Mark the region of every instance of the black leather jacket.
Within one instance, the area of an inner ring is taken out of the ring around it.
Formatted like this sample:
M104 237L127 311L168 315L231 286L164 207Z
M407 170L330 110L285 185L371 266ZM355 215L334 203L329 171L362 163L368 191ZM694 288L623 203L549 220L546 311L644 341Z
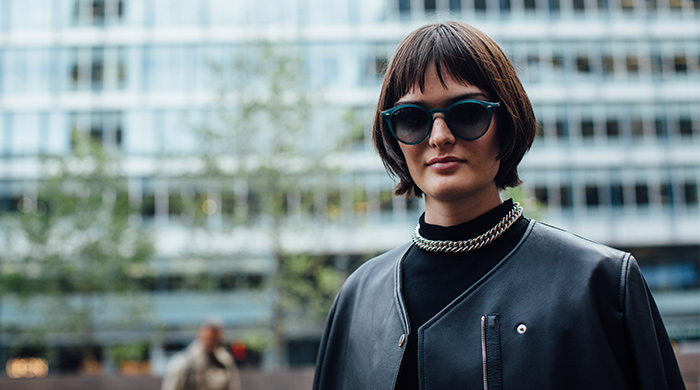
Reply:
M416 334L411 334L401 290L401 261L410 244L404 245L367 262L349 277L333 304L322 340L317 361L314 390L330 390L393 389L403 357L407 337L417 338L420 389L424 390L467 389L685 389L675 357L660 316L635 260L631 255L587 240L533 220L521 241L496 267L421 327Z

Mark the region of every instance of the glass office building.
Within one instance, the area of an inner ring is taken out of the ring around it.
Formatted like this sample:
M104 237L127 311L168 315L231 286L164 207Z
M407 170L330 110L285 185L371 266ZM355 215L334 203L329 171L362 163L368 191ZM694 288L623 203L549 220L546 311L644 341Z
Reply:
M309 135L318 148L336 149L346 168L313 188L311 207L302 211L310 227L290 238L290 249L328 255L338 263L353 264L406 241L421 211L421 202L391 197L393 184L373 150L370 132L383 69L399 41L413 28L428 21L457 18L482 29L502 45L514 63L531 98L542 130L520 168L527 205L538 205L537 218L601 242L632 251L637 257L675 340L697 339L700 335L699 283L700 237L700 6L699 0L277 0L262 2L227 0L0 0L0 211L17 212L20 199L31 195L39 177L39 155L71 153L71 131L81 131L121 154L128 168L129 198L142 212L132 220L155 230L157 250L150 287L156 321L167 334L154 343L146 331L113 336L151 341L154 359L161 357L168 344L185 343L201 316L215 314L224 319L231 334L257 326L271 316L263 287L272 263L262 247L234 263L223 259L195 267L181 259L189 233L177 221L182 215L172 197L186 191L212 193L205 183L155 176L156 161L196 152L197 145L190 124L182 118L209 113L216 81L206 61L229 61L255 39L281 40L300 49L309 90L322 89L327 108L314 113ZM341 135L334 133L338 121L350 110L361 126L349 146L337 149ZM302 350L320 339L318 328L294 333L290 345L301 345L299 355L289 355L293 363L311 363ZM191 279L203 274L213 278L215 287L202 291ZM12 325L12 304L7 304L0 324ZM228 216L215 212L208 217L215 222ZM290 207L290 218L297 218L299 208Z

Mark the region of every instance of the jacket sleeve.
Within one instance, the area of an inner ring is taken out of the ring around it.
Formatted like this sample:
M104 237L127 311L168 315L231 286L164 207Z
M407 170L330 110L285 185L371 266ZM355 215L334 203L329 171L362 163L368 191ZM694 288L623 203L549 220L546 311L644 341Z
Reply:
M167 365L166 372L161 385L161 390L182 390L184 387L184 381L186 362L181 354L176 354Z
M230 390L241 390L241 383L239 371L234 360L234 364L229 368L231 378L230 379Z
M657 307L634 257L629 256L623 264L621 279L621 292L623 303L623 315L624 325L631 356L636 373L637 388L647 390L657 390L666 389L673 390L685 388L676 357Z
M333 326L335 313L339 298L337 296L330 310L320 344L316 361L313 385L313 390L321 390L325 388L324 379L332 373L327 372L331 370L330 366L332 358L329 354L331 340L331 334ZM329 379L325 379L326 382Z

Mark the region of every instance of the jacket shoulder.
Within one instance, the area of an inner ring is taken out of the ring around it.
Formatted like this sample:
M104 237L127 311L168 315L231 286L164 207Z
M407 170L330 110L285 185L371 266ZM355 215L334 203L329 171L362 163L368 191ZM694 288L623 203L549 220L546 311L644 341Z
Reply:
M557 227L538 221L533 221L532 230L528 237L529 244L536 244L529 246L555 254L585 261L600 261L604 259L616 259L620 261L629 256L629 253L589 239ZM569 256L566 254L577 254L577 256Z
M531 260L530 265L549 277L550 283L559 284L563 288L586 285L593 292L600 297L615 297L612 301L617 311L621 311L628 269L632 266L636 266L636 261L631 254L553 226L540 222L535 222L530 235L527 240L527 245L523 245L524 255Z
M375 291L386 286L394 287L388 281L393 280L396 269L397 262L404 256L411 244L407 243L368 260L359 267L348 277L340 291L340 295L349 293L360 290L365 291Z

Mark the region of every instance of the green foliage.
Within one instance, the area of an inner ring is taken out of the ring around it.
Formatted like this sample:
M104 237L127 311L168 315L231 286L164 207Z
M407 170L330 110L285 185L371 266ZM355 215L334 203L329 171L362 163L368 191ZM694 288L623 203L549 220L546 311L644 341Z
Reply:
M341 147L345 149L362 148L365 141L365 125L372 119L369 117L364 117L358 108L349 108L344 113L341 120L342 125L346 127L346 133L341 143Z
M325 165L325 157L333 151L326 146L332 144L310 133L311 110L320 108L320 97L308 90L304 82L304 68L295 47L267 42L255 42L240 48L239 54L231 64L211 64L217 83L217 96L214 116L197 128L203 150L201 156L205 169L200 178L224 198L225 189L234 187L233 183L244 184L247 208L244 212L233 206L240 193L227 196L232 225L243 225L263 229L269 238L271 255L275 260L269 279L275 299L270 327L274 335L271 346L275 351L277 363L281 365L286 335L285 322L290 316L302 314L321 323L341 282L338 271L318 258L306 255L289 253L282 245L290 205L289 198L295 196L298 202L294 206L307 216L314 211L314 186L319 185L334 169ZM339 214L340 194L331 198L325 211L331 216Z
M257 42L245 47L243 52L229 66L212 63L212 69L218 82L215 118L199 130L208 156L212 156L210 168L217 169L220 156L237 159L237 173L253 172L277 178L280 171L289 169L289 158L299 157L300 147L309 141L302 138L308 125L313 97L304 89L302 64L294 48L277 45L267 42Z
M41 159L41 172L34 193L27 194L19 202L18 211L2 214L0 236L4 243L0 258L0 293L26 299L42 303L30 306L42 313L44 331L71 331L83 338L85 344L90 344L94 325L110 307L105 306L105 301L96 298L116 293L125 293L132 289L130 279L133 273L150 259L154 251L151 237L130 222L129 217L135 213L128 201L126 181L119 167L119 160L84 135L74 132L73 137L74 154L69 156L46 156Z
M115 363L119 364L126 361L138 361L145 360L147 357L148 345L141 343L137 344L117 345L110 347L107 352Z
M287 308L299 311L309 320L320 322L325 320L335 295L343 282L341 275L333 265L328 263L327 258L323 256L312 256L308 254L291 254L284 257L281 281L282 301Z
M545 213L545 208L537 199L525 185L519 185L521 186L506 189L504 192L504 199L512 198L514 202L518 202L523 207L525 215L529 218L534 219L542 219Z

